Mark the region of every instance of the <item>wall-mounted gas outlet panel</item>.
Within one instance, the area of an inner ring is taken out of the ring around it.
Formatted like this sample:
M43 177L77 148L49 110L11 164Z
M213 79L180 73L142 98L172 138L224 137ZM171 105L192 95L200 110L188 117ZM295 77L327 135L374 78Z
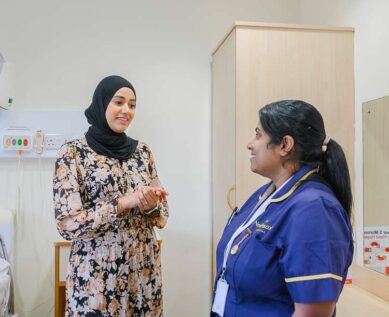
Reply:
M65 143L71 140L78 138L83 137L89 126L82 110L18 110L14 108L7 111L0 111L0 158L12 157L16 157L21 154L24 157L36 158L41 157L53 158L57 156L58 149Z
M2 145L2 149L6 151L16 151L20 150L25 151L31 151L32 149L33 142L32 135L29 133L24 133L21 131L10 131L7 133L3 134L2 141L3 139Z

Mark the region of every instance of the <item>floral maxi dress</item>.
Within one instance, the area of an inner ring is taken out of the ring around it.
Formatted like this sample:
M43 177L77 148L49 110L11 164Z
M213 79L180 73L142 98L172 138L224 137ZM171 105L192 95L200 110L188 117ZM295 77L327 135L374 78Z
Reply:
M162 307L162 289L160 255L159 246L155 238L154 226L161 228L165 226L168 215L168 207L166 202L160 204L157 212L149 216L136 209L132 209L119 218L117 214L118 201L119 197L135 191L138 186L161 186L158 177L152 153L145 143L140 142L130 159L123 161L97 154L88 145L84 138L64 144L61 149L55 165L54 186L54 196L55 216L58 230L62 237L72 241L68 270L66 292L67 302L65 316L70 317L124 317L163 316Z

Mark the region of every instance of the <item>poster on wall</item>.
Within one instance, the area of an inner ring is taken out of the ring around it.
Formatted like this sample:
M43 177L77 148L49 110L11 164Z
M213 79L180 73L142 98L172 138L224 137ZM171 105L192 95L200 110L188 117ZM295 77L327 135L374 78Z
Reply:
M389 275L389 226L383 227L364 227L364 263L366 267L387 275Z

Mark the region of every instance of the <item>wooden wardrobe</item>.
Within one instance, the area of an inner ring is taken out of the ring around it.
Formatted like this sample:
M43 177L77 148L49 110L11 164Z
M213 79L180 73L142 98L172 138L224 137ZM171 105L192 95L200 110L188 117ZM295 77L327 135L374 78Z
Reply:
M242 205L257 188L268 181L250 171L249 152L245 146L254 135L254 130L258 121L258 109L271 102L284 99L299 99L309 102L318 108L324 118L327 134L340 143L344 147L353 179L354 171L354 28L346 28L241 22L237 21L212 54L212 159L213 257L224 227L233 207Z

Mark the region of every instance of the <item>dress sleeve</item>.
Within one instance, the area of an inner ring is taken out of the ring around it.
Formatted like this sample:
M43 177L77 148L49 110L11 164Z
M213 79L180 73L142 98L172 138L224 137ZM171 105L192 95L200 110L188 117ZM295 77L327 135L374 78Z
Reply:
M285 281L289 292L294 302L301 303L306 303L328 301L337 301L344 284L348 268L351 264L353 251L352 233L350 225L344 210L337 204L321 199L316 200L296 206L290 220L287 224L288 228L284 241L284 246L280 258L280 264L285 276Z
M167 201L163 201L158 206L158 211L154 212L148 216L151 220L152 224L158 228L162 228L166 225L169 214L169 207ZM154 157L149 147L145 144L145 149L148 154L147 155L148 158L146 162L147 167L150 177L151 181L150 186L157 187L163 187L158 176L157 170Z
M64 144L59 151L59 156L55 164L55 168L53 180L53 187L55 216L57 228L61 236L67 240L91 238L106 231L118 226L117 213L118 197L114 197L113 199L96 203L92 208L84 209L84 205L80 193L80 185L78 179L76 156L76 148L70 144Z

